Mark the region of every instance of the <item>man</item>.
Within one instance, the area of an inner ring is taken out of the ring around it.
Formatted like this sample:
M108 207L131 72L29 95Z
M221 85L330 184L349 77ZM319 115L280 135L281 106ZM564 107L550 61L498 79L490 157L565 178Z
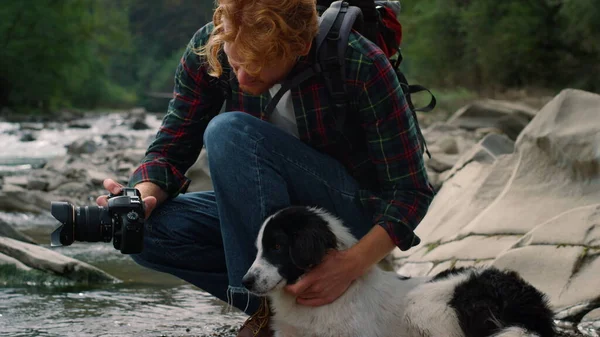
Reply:
M284 80L311 66L313 41L318 31L318 19L314 0L220 0L212 21L194 35L176 71L174 95L157 136L128 184L139 189L146 205L147 225L143 252L132 258L141 265L178 276L251 315L240 331L238 336L270 336L268 303L247 294L240 281L256 256L255 241L262 221L277 210L293 204L320 206L339 216L360 240L357 245L346 251L330 253L322 263L295 284L286 286L296 296L299 304L315 306L332 302L346 290L351 282L397 247L405 251L421 241L412 232L427 211L433 195L424 167L417 127L392 67L382 51L362 36L352 32L346 57L346 83L351 96L345 131L337 131L330 97L322 79L316 75L284 94L271 115L263 111ZM195 161L203 145L206 149L214 191L184 193L190 181L183 175ZM226 97L214 80L231 69L231 95L224 113L219 113ZM118 192L120 185L108 179L104 185L109 191ZM97 204L104 205L107 197L101 196Z

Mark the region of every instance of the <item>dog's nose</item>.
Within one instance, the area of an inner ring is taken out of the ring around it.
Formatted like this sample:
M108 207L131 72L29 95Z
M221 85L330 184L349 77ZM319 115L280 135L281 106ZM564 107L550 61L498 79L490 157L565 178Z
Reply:
M250 290L253 286L255 282L255 276L252 274L247 274L243 277L242 282L243 286L247 289Z

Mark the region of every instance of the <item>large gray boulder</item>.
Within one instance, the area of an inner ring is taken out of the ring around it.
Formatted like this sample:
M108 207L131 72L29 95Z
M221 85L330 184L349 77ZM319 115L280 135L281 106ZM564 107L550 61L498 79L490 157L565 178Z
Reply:
M428 213L415 232L423 239L421 245L406 252L395 251L396 268L400 273L414 275L431 275L450 267L494 265L501 268L515 270L534 285L548 294L551 303L559 318L579 321L585 316L587 321L581 321L581 326L594 326L593 315L584 316L600 304L600 177L600 95L576 90L564 90L540 110L518 137L512 152L509 142L483 140L461 158L448 174Z

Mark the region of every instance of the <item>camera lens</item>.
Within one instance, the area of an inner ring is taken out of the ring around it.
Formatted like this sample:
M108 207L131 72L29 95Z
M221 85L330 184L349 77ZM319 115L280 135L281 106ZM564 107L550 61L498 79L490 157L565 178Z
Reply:
M54 246L69 245L73 243L74 239L74 222L75 224L74 207L70 203L66 202L51 202L51 214L58 220L62 223L51 235L51 245Z
M52 202L51 207L51 212L54 217L62 223L51 235L51 246L71 245L75 241L99 242L98 241L110 242L112 238L112 224L110 215L107 208L99 206L94 206L76 207L67 202Z
M83 207L75 207L75 219L74 232L76 241L96 242L100 241L109 242L112 238L112 232L111 219L108 210L101 206L87 206Z

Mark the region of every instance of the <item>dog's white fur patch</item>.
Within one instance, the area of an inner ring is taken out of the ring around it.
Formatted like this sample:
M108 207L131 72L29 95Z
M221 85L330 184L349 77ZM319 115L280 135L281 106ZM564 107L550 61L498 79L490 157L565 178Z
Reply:
M272 215L265 220L259 231L256 242L257 251L257 255L253 263L246 274L254 276L256 281L252 292L258 295L265 295L267 292L283 288L285 284L283 277L278 272L277 267L271 264L263 258L263 252L262 241L264 234L265 225L271 220L274 215Z
M448 304L451 300L456 286L468 279L469 275L465 274L445 279L423 284L410 292L406 298L406 305L405 320L407 324L408 336L431 336L462 337L463 333L456 313Z
M539 337L539 335L528 331L522 328L518 327L509 327L494 335L491 337Z

